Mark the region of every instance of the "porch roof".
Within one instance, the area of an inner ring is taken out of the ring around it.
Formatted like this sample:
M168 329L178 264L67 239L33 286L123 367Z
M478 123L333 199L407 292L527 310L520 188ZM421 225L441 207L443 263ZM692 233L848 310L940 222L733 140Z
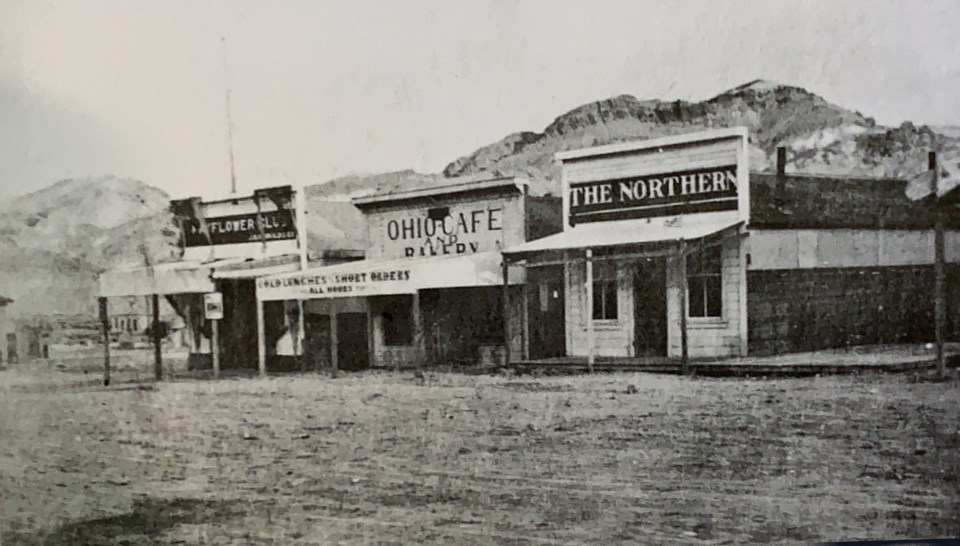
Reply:
M639 246L683 240L690 241L702 239L742 224L741 220L724 213L708 213L701 218L689 217L669 217L644 220L627 220L581 224L568 228L562 232L540 239L513 246L504 250L504 254L511 259L517 260L541 253L566 250L623 246Z

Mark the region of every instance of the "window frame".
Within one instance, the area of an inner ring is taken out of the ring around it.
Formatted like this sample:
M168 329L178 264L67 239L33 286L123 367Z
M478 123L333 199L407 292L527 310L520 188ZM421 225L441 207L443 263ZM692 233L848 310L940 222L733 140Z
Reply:
M613 261L598 261L593 261L593 276L591 284L593 307L588 311L591 321L610 324L619 322L620 318L619 289L619 268L617 263ZM602 295L607 294L612 297L612 317L608 316L607 300ZM596 312L599 301L601 316L597 317Z
M722 245L709 245L687 255L685 277L686 290L685 297L685 311L687 319L692 321L709 322L721 322L725 320L726 306L724 301L723 286L724 275L723 258L724 253ZM693 309L691 296L695 290L701 291L699 299L703 307L697 315L691 314ZM711 279L716 287L716 299L711 298ZM710 315L712 304L716 304L718 313ZM715 257L716 262L707 264L707 257L712 261Z

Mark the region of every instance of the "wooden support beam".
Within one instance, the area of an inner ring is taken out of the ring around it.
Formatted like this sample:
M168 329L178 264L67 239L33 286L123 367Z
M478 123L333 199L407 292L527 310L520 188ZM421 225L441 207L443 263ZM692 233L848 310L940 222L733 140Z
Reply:
M680 330L681 352L681 367L683 375L688 375L690 371L689 366L688 331L687 317L688 311L688 297L686 241L680 240L679 267L679 273L681 286L680 295Z
M331 299L330 302L330 352L331 374L334 378L338 377L339 371L339 360L338 347L339 343L338 334L338 318L336 306L336 299Z
M258 348L258 363L259 373L261 377L266 377L267 373L266 358L265 324L264 313L264 302L258 299L256 303L256 308Z
M101 297L98 299L99 309L99 317L101 322L104 350L104 386L109 386L110 382L110 326L108 312L108 301L106 297Z
M511 360L511 336L510 321L509 298L509 264L506 258L502 262L502 277L503 281L502 292L502 315L503 325L504 347L504 365L510 366Z
M589 372L593 373L594 369L595 337L594 333L593 312L593 269L592 250L588 248L585 252L585 268L586 272L585 279L585 307L587 331L587 344L588 348L587 361Z
M213 374L214 379L218 379L220 375L220 352L219 348L220 344L219 341L220 337L219 330L219 320L213 319L211 322L212 333L211 342L211 350Z
M152 334L154 346L154 363L155 379L158 381L162 380L162 362L161 339L161 333L159 315L159 296L156 294L152 294Z

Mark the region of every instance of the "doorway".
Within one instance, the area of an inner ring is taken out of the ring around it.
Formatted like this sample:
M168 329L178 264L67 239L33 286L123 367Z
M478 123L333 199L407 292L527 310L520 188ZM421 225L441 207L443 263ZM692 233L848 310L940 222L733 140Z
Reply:
M367 315L363 313L342 313L337 315L337 347L338 367L343 370L354 371L365 369L369 367L368 324Z
M565 312L565 302L563 266L553 266L528 270L528 305L529 355L531 359L557 358L566 355Z
M308 370L318 371L330 367L331 343L330 315L309 313L304 315L304 344L303 348L304 368Z
M633 281L634 307L634 354L639 357L667 355L667 313L666 290L666 260L661 258L649 258L635 262Z

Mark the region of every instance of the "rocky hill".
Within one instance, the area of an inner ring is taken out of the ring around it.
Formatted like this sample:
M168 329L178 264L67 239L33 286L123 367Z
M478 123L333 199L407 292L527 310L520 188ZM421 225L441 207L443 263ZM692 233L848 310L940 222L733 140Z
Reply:
M833 104L801 88L757 80L722 93L702 102L643 100L624 95L584 105L559 116L541 132L517 132L452 162L442 171L447 177L483 172L507 175L514 174L557 181L559 170L552 157L557 151L696 131L705 129L743 125L749 128L751 136L751 170L770 170L777 146L787 146L788 171L827 174L906 177L925 169L926 153L936 136L942 152L960 149L959 133L955 127L917 127L907 121L899 127L881 127L870 117Z
M100 271L115 264L146 260L156 261L175 253L175 233L168 228L169 218L165 213L169 198L165 192L134 179L105 176L64 180L46 188L0 204L0 250L4 257L0 266L0 293L16 300L15 310L25 314L48 313L91 313L96 301L96 278Z
M883 127L864 114L838 106L802 88L757 80L699 102L636 99L629 94L585 104L561 115L540 131L518 131L449 163L441 173L419 173L412 171L348 176L308 187L310 245L363 245L358 239L360 215L346 203L350 198L378 192L393 192L450 183L451 177L470 179L517 175L537 181L534 191L556 193L559 189L559 171L552 158L557 151L739 125L748 126L751 136L751 170L770 170L777 146L787 146L788 171L811 173L905 178L926 169L926 152L935 140L943 155L960 151L960 128L950 126L918 127L907 121L897 127ZM16 298L19 312L93 312L98 272L117 264L165 261L177 255L176 234L166 209L170 197L162 191L134 179L105 177L61 181L45 189L0 204L0 294Z

